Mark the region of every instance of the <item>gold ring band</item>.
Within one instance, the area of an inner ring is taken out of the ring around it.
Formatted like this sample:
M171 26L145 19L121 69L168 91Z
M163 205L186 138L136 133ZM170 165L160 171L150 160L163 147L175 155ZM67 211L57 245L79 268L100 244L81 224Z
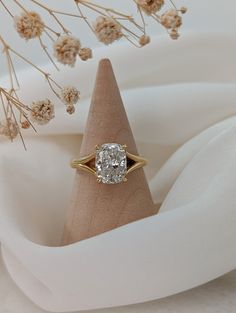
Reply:
M107 184L114 184L128 181L126 176L135 170L139 169L147 164L147 160L139 156L133 154L127 151L127 146L115 143L106 143L95 147L95 151L88 155L71 161L71 167L80 170L85 171L94 175L97 177L97 181Z

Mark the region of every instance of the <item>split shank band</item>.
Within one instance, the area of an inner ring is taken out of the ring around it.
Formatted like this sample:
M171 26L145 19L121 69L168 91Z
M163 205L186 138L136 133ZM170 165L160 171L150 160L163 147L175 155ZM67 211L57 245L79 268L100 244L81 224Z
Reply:
M125 182L127 181L127 175L132 172L146 165L147 161L143 158L139 156L129 153L126 146L121 144L115 143L106 143L101 145L97 145L94 152L84 157L77 159L73 159L71 162L71 167L80 170L85 171L92 174L96 176L98 182L106 184L115 184Z

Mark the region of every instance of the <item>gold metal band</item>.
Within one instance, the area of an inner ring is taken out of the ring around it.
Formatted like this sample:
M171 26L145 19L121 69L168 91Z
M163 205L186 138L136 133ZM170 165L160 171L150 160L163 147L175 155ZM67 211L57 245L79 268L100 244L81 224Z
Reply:
M75 169L82 170L97 176L95 165L91 166L90 162L94 160L94 164L95 164L96 152L94 152L86 156L82 157L78 159L72 159L71 163L71 167ZM127 161L133 161L133 164L128 168L127 169L126 175L127 175L137 169L141 168L147 164L147 160L139 156L130 153L126 151L125 151L126 153ZM126 150L126 145L123 145L123 148ZM99 145L94 148L99 149ZM127 180L126 178L125 181Z

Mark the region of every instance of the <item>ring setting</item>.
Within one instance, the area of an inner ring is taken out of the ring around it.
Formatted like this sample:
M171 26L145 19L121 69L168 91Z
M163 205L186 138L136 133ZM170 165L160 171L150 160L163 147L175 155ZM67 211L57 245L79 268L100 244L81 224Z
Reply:
M132 154L127 151L127 146L122 144L114 143L103 143L105 144L95 146L95 151L88 155L84 157L77 159L73 159L71 162L71 167L76 169L85 171L92 174L96 176L98 182L105 184L116 184L128 181L127 180L127 175L135 170L140 168L146 165L147 161L143 158L139 156Z

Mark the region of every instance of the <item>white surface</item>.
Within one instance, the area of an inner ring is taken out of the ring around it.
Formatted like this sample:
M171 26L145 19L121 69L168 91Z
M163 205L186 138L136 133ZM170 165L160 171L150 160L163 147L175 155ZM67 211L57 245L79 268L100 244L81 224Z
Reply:
M62 81L78 82L83 98L76 115L71 118L65 117L63 105L57 111L57 118L49 127L39 129L49 136L43 139L27 138L29 150L27 154L19 148L20 144L2 143L3 152L0 157L0 238L4 248L3 254L8 270L15 281L29 298L46 309L64 312L134 303L167 296L199 285L236 268L235 235L236 212L235 187L236 178L235 77L236 70L235 59L236 45L230 15L223 15L234 11L232 7L222 11L222 1L214 1L214 16L209 1L209 11L200 12L201 3L195 8L198 13L187 29L199 31L183 35L179 41L174 43L165 37L158 37L145 49L136 50L123 44L106 49L97 49L93 60L87 64L78 64L78 71L61 72L58 77ZM49 248L39 244L55 245L59 241L72 183L73 172L65 165L77 149L75 133L82 133L93 83L92 78L99 58L105 55L111 58L126 105L128 114L142 153L151 159L151 174L156 173L150 183L156 202L164 201L160 215L136 222L94 238L64 248ZM31 72L24 72L22 96L29 102L38 94L47 96L44 83ZM50 136L65 133L69 136Z
M205 285L201 286L180 294L163 299L135 305L91 311L85 311L88 313L200 313L235 313L236 303L235 292L236 294L236 270L226 275ZM36 306L22 294L9 277L2 262L0 262L0 304L1 302L0 311L2 313L45 313L48 312Z

